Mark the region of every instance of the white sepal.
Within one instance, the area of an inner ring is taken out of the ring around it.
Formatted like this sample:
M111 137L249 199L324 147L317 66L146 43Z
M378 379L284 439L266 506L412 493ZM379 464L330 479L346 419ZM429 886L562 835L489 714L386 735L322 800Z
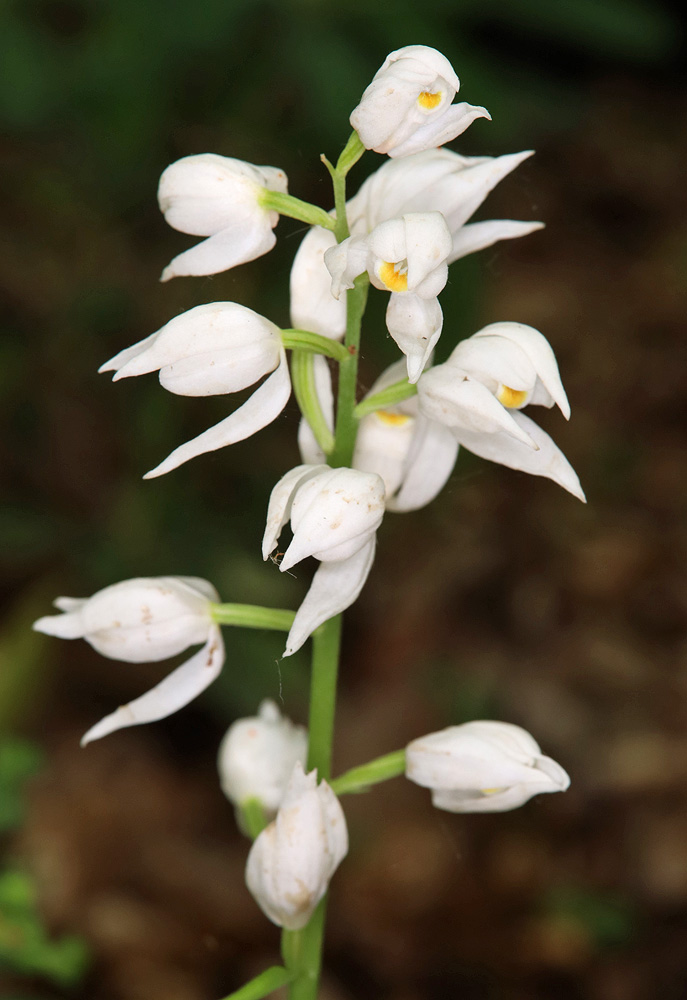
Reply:
M582 502L587 502L577 474L564 455L545 431L523 413L515 411L511 415L523 432L536 445L536 451L526 444L521 443L508 433L481 434L462 430L457 434L458 441L469 451L487 460L499 463L516 470L551 479Z
M365 91L359 104L351 114L350 121L366 148L395 157L438 146L462 133L476 117L491 117L485 109L464 104L450 105L461 85L449 61L434 48L413 44L390 53Z
M278 367L249 398L246 402L229 416L195 438L177 448L155 468L144 475L143 479L152 479L173 470L196 456L210 452L248 438L276 419L288 402L291 392L291 383L286 353L282 348Z
M273 817L282 802L289 779L297 762L304 763L307 759L308 738L306 730L281 714L276 704L267 698L259 707L257 716L237 720L230 726L221 743L218 754L218 766L223 793L234 805L239 806L248 799L257 799L269 817Z
M326 621L350 607L357 599L362 590L374 560L376 540L374 536L357 551L346 559L330 562L322 561L314 576L310 587L297 612L287 639L284 656L289 656L298 651L314 630Z
M274 821L259 834L250 851L246 867L246 882L250 892L267 917L274 923L289 930L298 930L304 927L327 890L332 875L348 851L348 838L345 818L338 800L327 783L323 780L318 786L316 770L304 775L302 765L296 764L284 798Z
M435 806L453 812L482 812L503 811L518 807L534 795L567 790L570 782L568 775L555 761L541 754L539 746L529 733L516 725L491 721L475 721L424 736L408 745L406 752L406 776L417 784L432 789L432 801Z
M183 158L169 166L161 176L158 193L160 207L169 225L182 232L209 237L205 241L175 257L162 274L163 282L177 276L214 274L255 259L272 249L276 241L272 231L278 222L278 213L261 207L260 196L265 189L282 193L287 193L287 178L283 171L273 167L259 167L242 161L213 154L201 154Z

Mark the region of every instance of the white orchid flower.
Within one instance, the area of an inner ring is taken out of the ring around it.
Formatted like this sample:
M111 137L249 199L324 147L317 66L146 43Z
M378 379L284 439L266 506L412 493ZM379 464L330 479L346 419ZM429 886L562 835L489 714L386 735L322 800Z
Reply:
M179 395L204 396L237 392L253 384L263 376L272 373L245 403L218 424L177 448L143 478L153 478L169 472L195 456L221 448L249 437L274 420L284 408L290 396L291 384L288 366L279 328L252 310L233 302L219 302L198 306L174 318L156 333L118 354L99 368L100 372L114 371L113 381L159 370L159 379L164 388Z
M379 475L384 482L387 511L406 512L420 509L435 499L446 483L454 467L459 448L455 435L443 424L425 417L419 410L417 396L392 406L377 410L362 417L359 423L352 463L354 469ZM333 429L333 396L330 370L325 358L315 358L315 386L322 411L328 426ZM325 458L306 420L302 418L299 426L298 441L303 462L313 465L324 463ZM404 378L406 365L403 359L389 366L375 382L364 398L369 398Z
M96 651L109 658L133 663L158 661L174 656L190 646L203 643L203 647L147 693L104 718L87 732L82 740L82 746L122 728L165 718L188 704L216 679L224 663L225 653L220 627L212 621L211 606L220 599L213 585L202 579L187 577L135 578L110 586L85 599L61 597L54 604L63 614L39 618L32 627L39 632L67 639L84 638Z
M445 149L434 149L400 159L388 161L364 182L357 193L346 205L352 237L365 237L381 223L412 213L438 212L443 215L452 237L452 246L447 259L448 264L469 254L488 247L501 240L521 237L542 228L542 223L496 220L474 223L467 222L496 184L531 155L532 151L495 157L465 157ZM343 299L337 300L331 292L331 277L323 261L325 251L336 245L333 233L319 227L313 227L302 241L293 263L291 274L291 318L293 326L312 330L335 339L342 339L346 324L346 306Z
M474 721L433 733L411 742L406 749L406 776L418 785L432 789L432 802L435 807L457 813L506 811L519 807L536 794L566 791L571 781L564 769L552 759L541 754L539 746L529 733L516 725L493 721Z
M436 49L421 45L410 45L390 53L365 91L359 104L351 114L350 121L365 147L393 157L402 157L442 145L463 133L476 118L492 118L486 109L465 103L451 104L461 85L449 61Z
M249 853L246 868L246 882L249 890L264 913L275 924L290 930L299 930L307 924L317 905L325 894L332 876L348 852L348 837L345 817L338 799L325 780L317 784L317 770L305 774L301 765L297 763L275 820L258 835Z
M158 193L159 206L170 226L184 233L208 238L174 258L164 270L161 280L166 281L174 277L196 275L212 275L258 258L271 250L277 242L273 232L279 219L278 212L262 207L261 196L265 190L287 194L287 177L281 169L268 166L257 166L232 158L207 153L185 157L168 166L160 178Z
M423 373L417 384L420 411L429 418L442 423L451 430L460 444L479 456L524 472L549 478L584 502L585 497L576 474L565 457L545 432L518 410L529 403L550 406L557 404L566 418L570 416L570 408L560 378L555 356L548 342L538 330L518 323L502 322L489 325L456 347L446 362Z
M218 765L222 790L228 799L239 808L246 800L257 799L271 819L281 804L296 762L305 763L307 759L308 737L306 730L281 714L273 700L266 699L260 704L257 716L239 719L230 726L219 748Z
M387 325L389 332L408 359L408 376L411 382L417 381L441 333L443 318L437 297L444 287L448 277L447 259L452 249L452 239L444 218L439 212L409 213L399 218L380 223L368 236L350 237L323 253L325 264L332 277L331 292L338 299L343 289L352 288L356 277L366 270L374 287L392 292L387 312Z
M288 636L284 656L295 653L319 625L349 607L357 598L366 580L374 558L376 534L384 513L384 484L379 476L347 468L332 469L325 465L300 465L288 472L273 489L269 503L262 549L264 559L270 558L283 527L290 518L293 538L278 566L283 573L306 557L313 556L322 562L297 613Z

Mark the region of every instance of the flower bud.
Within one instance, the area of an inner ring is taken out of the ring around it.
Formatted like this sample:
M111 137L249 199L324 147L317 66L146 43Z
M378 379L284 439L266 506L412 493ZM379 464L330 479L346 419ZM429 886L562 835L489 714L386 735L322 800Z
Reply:
M36 631L67 639L83 638L101 654L110 658L135 663L161 660L175 655L195 644L204 643L203 648L147 693L103 719L84 736L82 745L121 728L164 718L183 707L199 694L218 676L224 661L224 648L220 629L211 618L211 606L220 599L213 585L202 579L181 577L134 578L105 588L88 599L59 598L54 602L63 615L41 617L33 626Z
M516 725L493 721L476 721L445 729L420 738L409 744L406 751L406 776L416 784L432 789L432 802L438 808L457 813L505 811L519 807L536 794L566 791L571 781L563 768L550 758L542 755L539 746L530 734Z
M281 715L276 704L269 699L260 704L257 716L238 720L230 726L220 746L218 757L218 765L223 792L234 805L239 806L248 799L257 799L270 818L275 814L281 803L296 762L306 763L307 757L307 732L303 727L294 725L289 719Z
M247 886L262 910L272 922L289 930L298 930L304 927L327 890L330 879L348 851L348 837L344 814L338 800L327 783L323 780L318 786L316 769L305 775L301 764L296 764L276 819L258 835L249 853L246 869Z

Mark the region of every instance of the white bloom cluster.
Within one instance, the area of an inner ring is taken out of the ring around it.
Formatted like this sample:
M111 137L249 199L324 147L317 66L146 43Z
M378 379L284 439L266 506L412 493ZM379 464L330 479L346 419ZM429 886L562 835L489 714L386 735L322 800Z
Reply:
M454 101L461 85L449 61L433 48L412 44L389 54L349 118L355 132L345 150L369 148L390 157L347 202L345 220L289 196L284 171L207 153L186 156L163 171L158 192L160 208L172 228L205 239L172 259L161 278L214 274L253 260L273 249L280 212L312 224L295 255L290 278L290 331L236 302L215 302L191 308L101 366L115 380L157 372L161 386L174 394L199 397L235 393L260 383L247 400L219 423L178 447L144 478L161 476L195 457L250 437L278 417L290 399L292 383L304 413L298 436L303 463L285 473L271 492L261 552L284 572L310 556L320 564L290 627L284 656L294 654L321 624L348 608L361 593L374 559L377 532L386 509L399 512L418 510L435 498L451 474L461 445L481 457L553 481L584 501L577 475L550 437L521 411L526 405L557 406L567 420L571 412L551 345L537 329L515 322L494 322L456 345L443 365L432 360L444 323L439 297L447 282L450 265L466 255L541 228L539 221L469 221L494 187L531 155L531 151L494 157L467 157L441 148L478 118L491 118L484 108ZM307 764L307 735L266 700L255 717L235 721L222 743L218 760L223 790L240 811L254 801L272 821L256 838L247 862L246 883L269 919L291 931L305 927L348 847L345 818L334 792ZM164 718L189 703L218 676L225 658L219 625L223 612L213 585L196 577L129 579L84 599L58 598L59 615L40 618L33 628L66 639L83 638L106 657L133 662L158 661L201 643L203 647L148 692L107 716L85 733L84 744L124 727ZM410 743L405 756L407 777L431 790L435 806L455 812L498 811L519 806L536 793L566 790L570 779L524 730L510 724L481 721L450 728ZM340 362L339 393L356 348L347 331L347 295L367 283L389 295L385 323L402 356L380 376L355 411L354 376L350 377L349 444L341 448L328 355ZM302 366L288 365L287 351L295 346L316 352L306 388ZM273 554L288 522L293 536L284 553Z

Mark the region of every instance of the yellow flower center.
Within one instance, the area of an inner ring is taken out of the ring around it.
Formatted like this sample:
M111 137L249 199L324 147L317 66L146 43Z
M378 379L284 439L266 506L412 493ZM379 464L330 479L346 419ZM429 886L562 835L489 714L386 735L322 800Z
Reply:
M432 110L440 104L442 100L443 95L440 91L435 93L427 91L424 91L419 94L417 101L418 105L426 110Z
M374 412L378 419L389 426L404 426L411 418L407 415L391 412L387 410L378 410Z
M396 263L383 261L377 273L386 288L393 292L404 292L408 291L407 265L405 261Z
M518 408L523 405L527 398L529 392L522 390L515 390L503 384L497 395L497 399L507 408Z

